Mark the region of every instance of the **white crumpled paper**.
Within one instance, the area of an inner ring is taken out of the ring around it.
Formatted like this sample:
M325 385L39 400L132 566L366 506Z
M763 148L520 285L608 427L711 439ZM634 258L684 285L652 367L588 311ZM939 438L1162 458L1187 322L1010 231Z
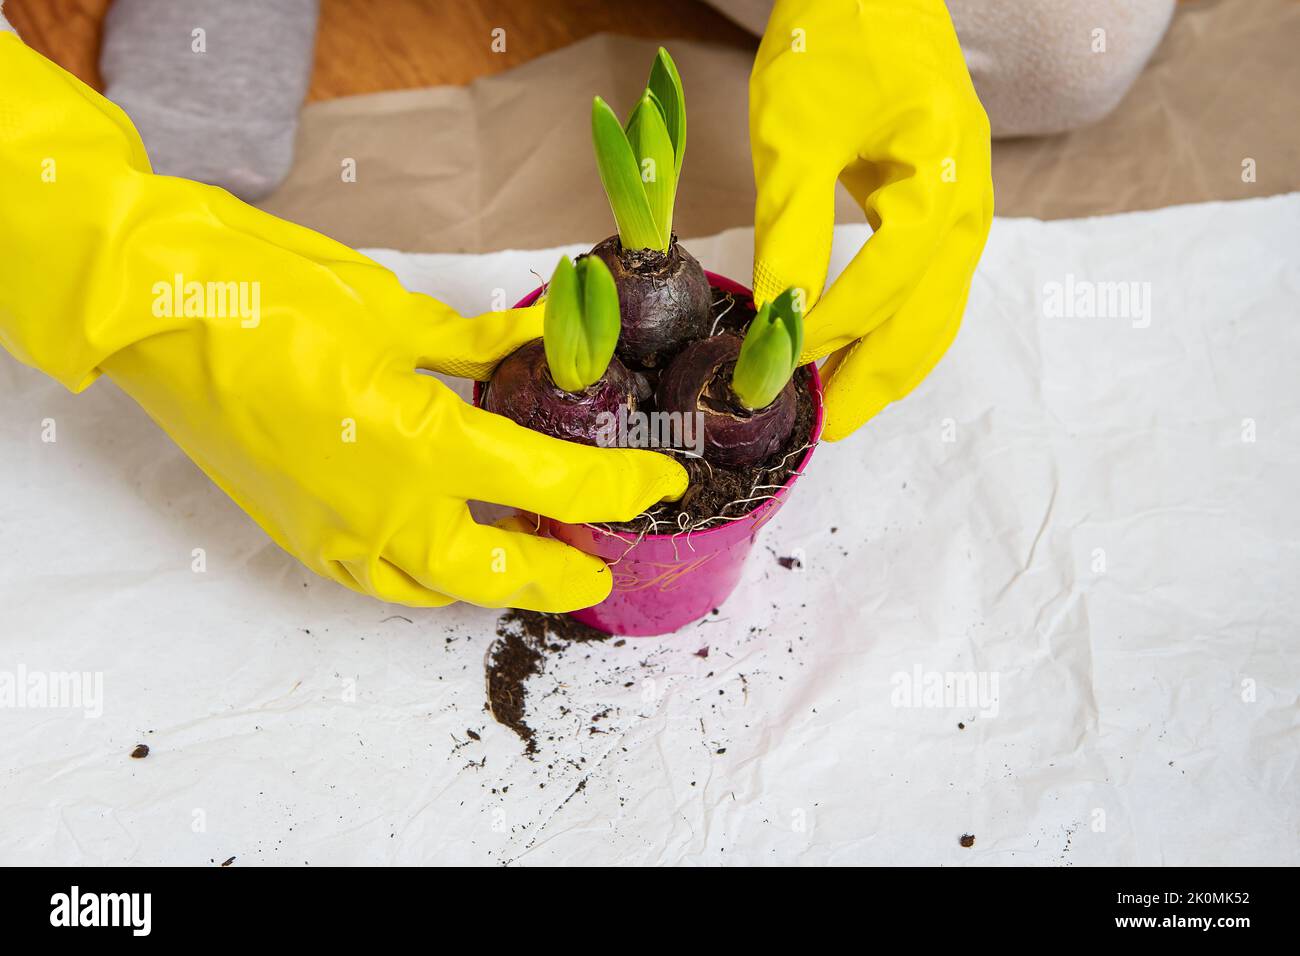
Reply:
M670 637L571 647L529 686L542 748L534 761L484 710L483 665L497 614L469 607L420 611L378 604L313 576L276 548L107 380L80 397L0 356L0 672L102 674L101 716L74 707L1 709L0 863L32 863L609 863L1184 864L1297 863L1300 619L1300 195L1080 221L996 221L959 338L933 376L847 442L821 446L793 498L765 531L738 592L710 620ZM513 301L549 273L560 250L475 256L375 254L409 282L470 314ZM1071 315L1053 296L1117 281L1146 283L1119 317ZM752 235L738 230L688 245L710 269L746 278ZM864 226L838 232L836 270L865 238Z

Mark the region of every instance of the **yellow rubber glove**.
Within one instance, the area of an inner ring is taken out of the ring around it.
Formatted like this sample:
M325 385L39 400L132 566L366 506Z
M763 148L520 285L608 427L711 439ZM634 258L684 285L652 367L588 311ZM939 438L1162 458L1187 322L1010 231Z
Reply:
M805 290L809 311L803 361L832 356L823 368L827 419L824 437L832 441L850 434L885 406L907 394L933 368L955 336L993 214L989 121L974 91L950 18L941 0L777 0L758 53L750 81L750 130L757 189L754 286L760 304L792 286ZM864 210L875 233L823 297L834 221L835 181L841 180Z
M567 521L624 520L686 487L685 472L667 457L650 451L596 449L547 438L469 405L421 368L483 379L505 354L541 332L540 307L465 319L427 296L405 292L391 272L332 240L259 211L217 188L151 174L144 147L124 112L8 34L0 34L0 345L78 392L103 371L146 410L206 473L282 546L316 572L383 600L433 607L459 598L483 605L565 610L596 604L611 590L611 576L604 563L551 540L473 522L467 499L507 504Z

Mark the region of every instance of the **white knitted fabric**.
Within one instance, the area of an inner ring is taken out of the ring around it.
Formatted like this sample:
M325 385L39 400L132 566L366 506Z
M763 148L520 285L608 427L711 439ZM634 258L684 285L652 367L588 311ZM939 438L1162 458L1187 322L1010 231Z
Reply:
M989 115L994 136L1044 135L1072 129L1097 121L1116 107L1149 59L1168 27L1176 0L974 0L946 0L979 96ZM752 33L761 34L775 0L706 0Z

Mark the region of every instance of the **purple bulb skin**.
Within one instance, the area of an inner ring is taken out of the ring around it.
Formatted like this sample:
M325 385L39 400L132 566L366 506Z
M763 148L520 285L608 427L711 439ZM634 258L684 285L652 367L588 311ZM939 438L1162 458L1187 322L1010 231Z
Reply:
M549 436L592 446L602 445L602 429L608 437L611 420L604 413L617 417L620 405L629 412L636 411L636 380L616 356L602 378L577 394L560 389L552 379L546 360L543 342L540 338L526 343L501 362L490 379L482 403L486 410L503 416L525 427Z
M674 240L666 254L653 250L625 250L616 234L597 244L589 254L600 258L611 271L619 296L621 327L616 353L626 364L639 368L662 368L687 343L708 336L710 329L711 288L699 262Z
M701 413L703 423L703 455L707 462L733 468L756 465L784 446L793 430L797 412L797 396L793 381L788 382L773 402L763 409L751 410L745 409L730 387L731 374L740 351L741 339L727 332L694 342L681 351L660 377L656 394L658 409L685 415Z

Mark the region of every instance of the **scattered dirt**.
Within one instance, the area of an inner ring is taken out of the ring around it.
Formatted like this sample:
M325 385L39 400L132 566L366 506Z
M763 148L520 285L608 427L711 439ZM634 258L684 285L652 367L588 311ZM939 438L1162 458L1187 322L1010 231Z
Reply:
M567 615L545 613L514 609L504 614L498 624L498 635L501 636L503 625L512 631L518 631L534 641L545 644L558 640L574 643L602 642L609 640L614 636L584 624Z
M777 558L778 564L783 568L788 570L801 569L803 565L801 560L795 556L782 556Z
M499 627L498 632L500 639L489 653L487 668L488 709L497 721L515 731L525 745L525 754L534 754L537 750L535 733L526 721L525 704L526 694L525 681L541 670L542 654L533 640L524 634L511 631L503 632Z
M232 865L236 858L234 855L220 864L221 867L228 867Z
M976 838L971 834L965 834L960 837L959 843L964 848L969 848L974 846Z
M527 722L527 679L543 671L545 654L562 650L566 644L606 641L613 636L583 624L566 615L555 615L515 609L506 613L498 621L497 640L489 651L486 665L487 708L497 721L513 730L525 744L525 753L531 756L537 752L536 732Z
M130 752L130 757L134 759L142 759L148 756L150 752L150 748L144 744L139 744Z

